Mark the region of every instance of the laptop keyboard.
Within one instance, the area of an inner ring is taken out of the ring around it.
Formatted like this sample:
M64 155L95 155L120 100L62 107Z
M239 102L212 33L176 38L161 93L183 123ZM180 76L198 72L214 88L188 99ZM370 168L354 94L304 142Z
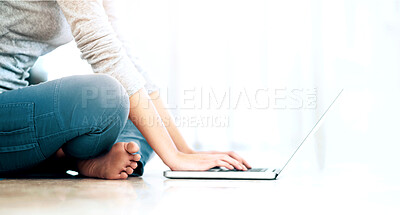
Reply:
M235 169L231 170L227 169L223 169L218 167L217 168L213 168L207 171L216 172L264 172L268 170L268 168L255 168L249 169L246 171L239 170Z

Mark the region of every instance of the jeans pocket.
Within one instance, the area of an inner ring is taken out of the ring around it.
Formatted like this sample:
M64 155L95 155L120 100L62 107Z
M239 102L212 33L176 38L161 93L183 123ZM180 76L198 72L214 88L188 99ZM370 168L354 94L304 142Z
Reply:
M44 159L36 139L34 120L34 103L25 103L16 103L0 104L0 172L3 171L14 170L31 166L38 163Z

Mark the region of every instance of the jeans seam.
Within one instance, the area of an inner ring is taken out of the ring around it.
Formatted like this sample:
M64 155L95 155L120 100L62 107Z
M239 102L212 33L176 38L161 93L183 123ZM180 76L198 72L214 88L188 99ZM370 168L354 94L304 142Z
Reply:
M117 121L118 121L119 118L117 113L119 113L123 107L123 105L121 101L120 104L117 106L119 106L116 111L113 111L115 112L110 115L113 117L109 117L104 123L99 126L103 132L104 128L105 129L104 127L106 127L104 126L110 123L108 122L113 120L111 119L117 118L116 122ZM123 125L121 131L121 133L124 127ZM102 119L104 114L104 112L101 117Z
M53 106L54 106L55 117L59 126L61 130L64 130L65 128L64 123L61 118L60 116L61 116L59 109L59 91L62 79L58 79L56 82L54 90Z
M48 117L53 115L54 117L55 113L53 110L52 112L50 112L38 115L35 115L35 119L39 119Z
M61 131L48 135L38 138L39 141L49 138L53 137L54 136L58 136L58 135L66 133L71 132L78 130L82 130L81 129L83 130L88 128L89 130L92 128L84 127L78 127L80 128L75 128ZM101 128L99 127L94 127L97 129L101 130ZM86 132L85 134L87 134Z
M33 121L35 126L36 126L36 120L39 118L45 117L47 116L54 115L56 120L62 130L64 128L61 123L61 121L60 117L58 117L57 113L59 113L58 106L58 91L61 79L59 79L55 81L55 85L53 93L53 110L47 113L36 116L33 117ZM43 158L46 159L47 159L43 152L42 147L41 149L41 144L39 144L42 138L39 138L39 136L37 132L37 130L35 127L35 134L36 142L39 148L39 150L38 150Z
M99 130L103 133L106 128L106 125L109 125L109 127L113 126L117 123L119 123L122 125L122 123L120 117L119 118L118 114L121 110L123 107L123 105L121 101L119 105L119 106L116 111L112 114L110 115L113 117L111 117L104 122L102 123L104 124L100 125L101 129ZM122 126L121 127L120 132L119 132L117 137L113 144L115 144L115 141L118 140L118 136L120 135L123 130L125 126ZM97 141L96 147L94 151L97 151L100 144ZM99 138L98 140L99 142L101 138ZM111 120L114 119L115 119L115 121ZM103 115L100 117L103 117L104 113Z
M42 159L44 159L46 158L43 153L42 149L38 141L38 136L35 118L35 103L32 102L32 109L31 107L32 114L31 112L31 117L30 122L31 120L33 130L31 134L32 135L31 137L36 145L37 149L38 149L39 153L42 157Z
M99 146L100 146L99 142L100 142L102 136L101 135L99 139L98 137L97 144L94 145L96 146L95 149L92 151L98 151ZM113 121L115 122L111 121L110 127L108 128L110 128L116 124L118 122ZM117 140L119 135L119 133L116 139ZM103 133L105 129L103 129L102 131ZM112 144L115 144L115 140L114 143ZM117 118L119 118L118 116Z

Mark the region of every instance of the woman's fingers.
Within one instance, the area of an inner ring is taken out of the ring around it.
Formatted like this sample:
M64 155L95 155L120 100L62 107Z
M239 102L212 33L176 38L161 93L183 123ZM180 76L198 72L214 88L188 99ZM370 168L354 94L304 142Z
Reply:
M213 167L224 167L230 170L236 169L239 170L247 170L246 166L241 162L226 153L212 154L211 153L189 154L181 153L183 154L179 154L178 161L176 165L172 165L171 170L207 170ZM236 158L241 159L237 155Z
M227 162L226 162L222 160L217 160L215 165L214 166L224 167L228 169L233 170L234 168L232 165Z
M247 170L247 168L237 160L235 159L234 159L228 155L222 155L222 158L221 159L226 162L227 162L236 168L236 169L241 170Z
M232 151L226 152L210 151L206 152L202 152L204 153L215 154L224 154L228 155L242 164L243 164L244 167L242 168L252 168L247 161L246 161L240 156L236 153Z
M252 167L248 164L249 163L242 158L242 157L235 153L236 152L230 151L232 152L228 152L228 155L235 159L246 166L247 168L251 168Z

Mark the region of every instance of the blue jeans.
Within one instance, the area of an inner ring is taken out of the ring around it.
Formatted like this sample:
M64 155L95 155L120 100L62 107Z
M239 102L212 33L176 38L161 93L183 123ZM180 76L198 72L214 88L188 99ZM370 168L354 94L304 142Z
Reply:
M129 106L129 99L121 84L113 78L107 75L97 75L71 76L37 85L9 91L0 94L0 173L5 174L34 168L53 156L58 149L62 148L67 156L74 159L91 159L108 152L115 142L134 142L139 143L141 159L133 175L138 176L142 175L144 166L153 154L153 150L132 122L128 120Z

